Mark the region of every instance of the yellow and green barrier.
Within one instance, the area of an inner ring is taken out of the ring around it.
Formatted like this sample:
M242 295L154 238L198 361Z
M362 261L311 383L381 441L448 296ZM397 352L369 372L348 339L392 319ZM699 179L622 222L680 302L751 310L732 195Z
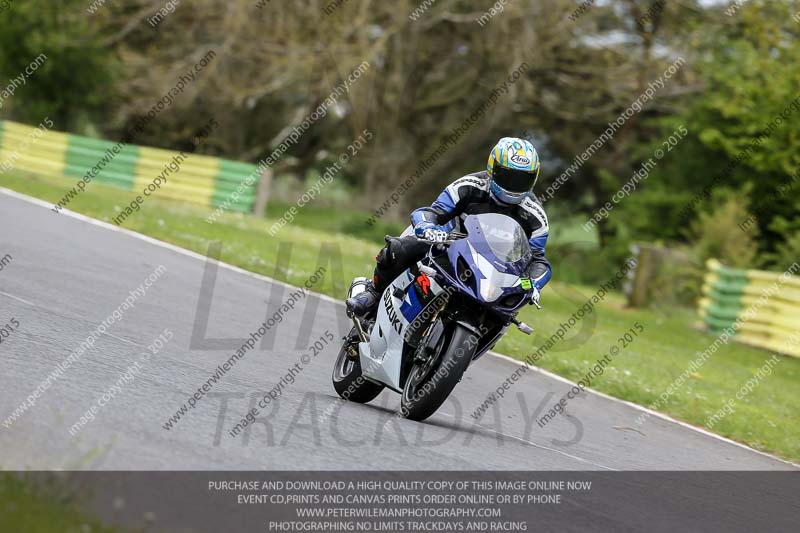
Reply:
M37 127L0 120L0 171L4 171L3 162L9 168L15 168L40 175L60 175L68 178L71 187L95 167L97 173L90 181L128 190L138 195L182 153L172 151L84 137L50 130L45 123ZM184 152L179 165L174 164L166 178L168 185L159 189L158 196L213 207L225 204L227 209L242 212L252 212L256 194L257 178L248 185L245 179L256 171L256 165Z
M734 339L739 342L800 358L800 281L794 276L800 269L800 265L795 264L783 274L772 272L729 268L714 260L706 262L707 270L703 287L703 295L698 304L700 316L710 331L718 334L732 327L735 331Z

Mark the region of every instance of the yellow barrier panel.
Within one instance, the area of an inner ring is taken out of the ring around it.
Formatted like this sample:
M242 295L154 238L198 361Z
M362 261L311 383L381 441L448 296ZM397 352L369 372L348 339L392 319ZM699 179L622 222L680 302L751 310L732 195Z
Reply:
M704 277L703 296L698 302L698 313L711 331L718 332L734 329L736 341L790 355L800 358L800 281L793 275L800 270L800 266L796 262L784 273L750 270L730 269L710 259L707 263L708 271Z
M154 194L160 197L179 199L193 198L193 202L210 205L214 193L219 164L217 159L199 155L142 147L139 154L134 186L136 191L142 191L159 178L165 181Z
M31 172L46 172L63 173L65 157L68 146L68 135L59 132L55 132L20 124L5 122L0 150L0 165L4 162L8 162L12 167Z

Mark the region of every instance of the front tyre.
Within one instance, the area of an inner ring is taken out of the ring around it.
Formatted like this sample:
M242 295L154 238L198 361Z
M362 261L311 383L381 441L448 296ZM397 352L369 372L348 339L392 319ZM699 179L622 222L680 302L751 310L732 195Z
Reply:
M334 365L332 376L333 386L339 396L343 399L361 403L369 402L378 396L385 386L367 380L363 377L358 350L359 338L355 326L345 340Z
M414 364L403 391L401 403L401 414L406 418L420 422L432 415L444 402L460 380L474 355L475 343L470 343L471 332L459 324L453 324L450 332L445 332L435 347L426 362Z

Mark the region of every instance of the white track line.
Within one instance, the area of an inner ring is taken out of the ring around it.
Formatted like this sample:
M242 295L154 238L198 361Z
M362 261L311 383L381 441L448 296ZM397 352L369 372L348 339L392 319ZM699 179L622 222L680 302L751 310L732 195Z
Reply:
M663 420L700 433L704 435L747 450L794 467L800 469L799 465L753 448L728 438L715 434L704 429L673 418L669 416L637 404L620 399L586 387L584 391L611 401L622 403L634 409L659 418ZM204 261L209 260L206 256L156 239L136 232L65 209L64 209L54 216L68 216L107 229L125 234L163 248ZM287 283L222 262L217 260L218 265L233 271L265 281L293 289L299 289ZM0 193L52 210L53 204L0 186ZM576 383L538 367L531 366L536 371L556 380L576 387ZM530 366L525 363L506 355L493 352L488 353L495 357L522 366ZM343 302L326 295L308 291L323 300L344 306Z
M16 300L30 306L37 307L36 304L34 304L28 301L13 295L0 291L0 295Z
M69 313L70 316L66 316L50 308L46 306L34 303L13 295L0 291L0 295L16 300L37 309L41 309L53 314L76 320L81 320L91 322L90 320L85 317L80 316ZM142 345L124 338L115 335L109 332L105 332L100 334L103 335L108 336L128 344L142 348L147 349L147 346ZM1 187L0 188L0 192L4 192Z
M598 468L610 471L619 471L619 470L570 454L566 452L530 441L523 438L496 431L490 428L473 422L473 426L502 437L517 441L529 446L553 452L580 462L592 465ZM437 412L436 414L445 416L457 421L460 422L455 416L445 412Z

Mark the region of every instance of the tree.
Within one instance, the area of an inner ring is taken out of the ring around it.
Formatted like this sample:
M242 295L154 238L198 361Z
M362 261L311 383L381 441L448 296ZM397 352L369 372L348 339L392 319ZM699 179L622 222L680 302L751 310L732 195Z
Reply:
M768 258L784 240L800 229L796 214L800 205L800 189L792 178L800 168L800 156L795 148L800 135L800 52L796 44L798 29L791 17L791 9L785 3L754 1L743 6L735 18L725 17L716 30L699 35L692 45L695 68L702 76L704 90L696 95L673 117L655 124L663 137L681 123L690 131L672 157L664 160L652 174L648 182L648 194L640 194L628 201L621 211L621 218L637 225L639 238L685 239L689 221L715 209L717 205L712 190L723 187L750 191L746 197L751 213L757 213L757 223L762 236L759 241L760 257ZM731 229L733 235L742 235L735 224Z
M105 119L114 105L113 93L110 89L115 79L115 60L102 46L102 36L90 30L83 0L31 0L24 2L17 2L0 13L0 79L10 80L24 76L25 81L3 107L3 113L10 118L38 125L47 116L53 121L56 129L71 130L83 128L91 119L101 121Z

